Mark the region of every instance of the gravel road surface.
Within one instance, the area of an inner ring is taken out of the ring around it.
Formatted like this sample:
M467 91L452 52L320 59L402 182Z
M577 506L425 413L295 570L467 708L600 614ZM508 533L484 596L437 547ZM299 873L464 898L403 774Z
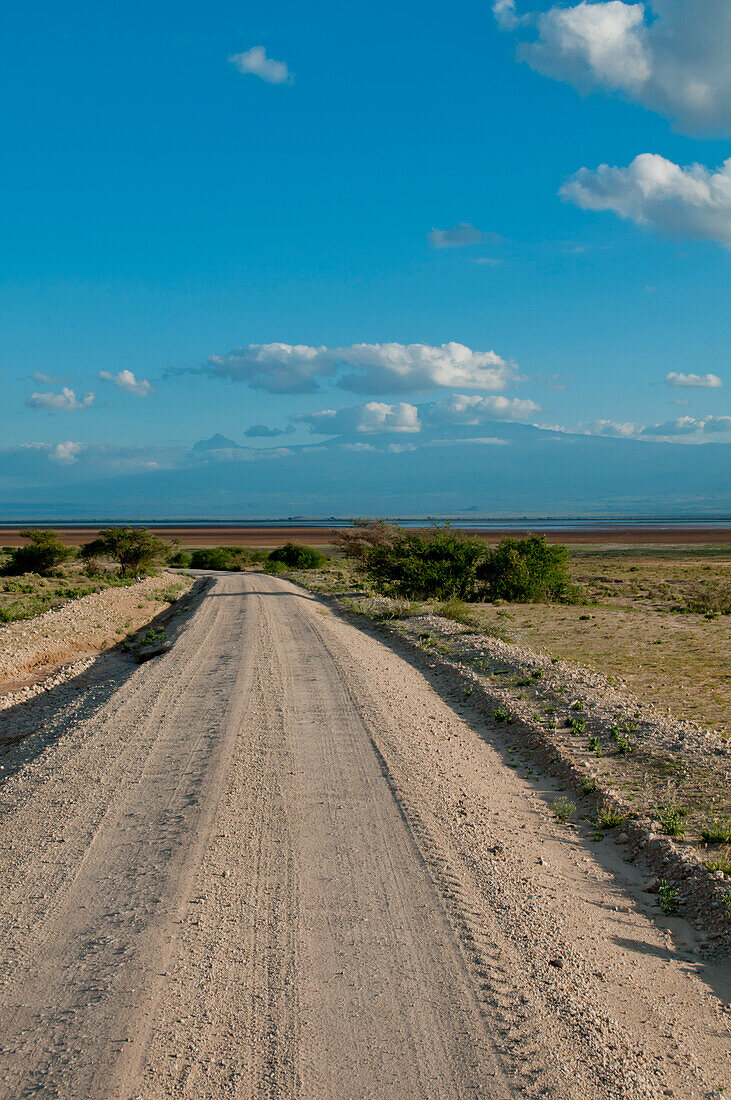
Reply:
M102 656L79 688L85 699L50 710L46 692L38 751L12 741L13 722L26 727L35 699L1 714L7 734L0 797L0 1099L42 1096L76 1100L253 1097L371 1098L534 1097L557 1098L712 1097L729 1079L728 967L701 958L691 929L678 919L658 919L639 871L623 862L610 844L588 848L578 830L556 824L548 809L551 787L509 769L499 735L423 670L329 612L315 598L283 580L260 574L221 575L201 597L170 653L137 668L116 655Z

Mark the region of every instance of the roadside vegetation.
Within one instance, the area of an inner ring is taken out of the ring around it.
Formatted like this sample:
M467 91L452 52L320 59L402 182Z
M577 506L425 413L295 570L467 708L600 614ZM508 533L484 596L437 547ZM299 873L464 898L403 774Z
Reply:
M27 543L19 547L4 547L0 553L0 624L29 619L73 600L113 587L129 586L146 576L156 575L175 549L144 528L120 527L101 530L97 538L76 550L65 546L53 529L29 528L20 533Z

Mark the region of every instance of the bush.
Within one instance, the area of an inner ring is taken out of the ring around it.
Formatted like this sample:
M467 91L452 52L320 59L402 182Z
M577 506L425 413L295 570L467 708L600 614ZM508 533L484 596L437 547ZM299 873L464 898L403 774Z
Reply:
M192 557L190 553L181 550L177 550L169 556L168 563L169 565L177 568L189 568L192 563Z
M168 546L147 528L126 527L113 527L101 530L98 537L81 548L80 555L86 560L102 557L118 562L123 574L137 573L150 567L158 560L167 556Z
M29 545L17 548L11 550L9 560L4 566L2 572L8 575L19 575L25 573L34 573L46 575L73 556L74 551L61 543L54 531L43 529L26 529L20 532L22 537L29 541Z
M567 571L568 549L561 545L548 545L545 536L532 535L525 539L506 538L489 551L477 570L477 578L487 599L493 601L499 599L515 602L549 602L566 598L571 592L571 586Z
M288 542L282 546L272 551L268 556L268 563L278 563L292 569L313 569L320 568L326 561L325 556L314 548L300 545L292 542Z
M478 566L485 553L484 543L479 539L467 537L447 526L433 528L427 533L396 528L392 539L365 545L361 550L364 568L376 587L385 594L413 600L436 599L447 601L454 599L473 600L478 596L476 575Z
M231 556L227 548L223 547L212 547L193 550L190 556L190 567L196 569L229 570L231 562Z

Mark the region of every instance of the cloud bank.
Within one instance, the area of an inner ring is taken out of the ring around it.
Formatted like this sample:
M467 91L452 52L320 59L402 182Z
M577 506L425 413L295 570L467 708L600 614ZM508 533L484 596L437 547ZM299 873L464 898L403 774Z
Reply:
M254 344L235 349L224 357L212 356L202 370L214 376L242 382L253 388L275 393L319 393L323 379L344 390L368 394L423 392L436 388L462 388L492 391L501 391L520 378L516 365L491 351L474 351L462 344L452 342L437 346L393 343L373 344L355 344L345 347L333 348L282 344Z
M319 434L336 435L356 433L391 432L416 434L424 427L463 426L478 426L494 420L524 420L540 410L540 406L531 400L511 399L501 396L486 396L453 394L445 401L416 405L408 403L391 404L375 402L295 416L292 421L309 425L312 431Z
M647 3L627 3L622 0L597 0L552 7L541 13L518 14L514 0L493 0L493 11L501 29L510 32L529 27L531 39L522 41L517 54L535 70L588 92L598 89L619 93L629 99L675 120L684 131L731 131L731 66L727 63L731 50L731 6L727 0L651 0Z
M624 169L603 164L595 171L583 168L564 184L558 194L585 210L614 212L622 218L671 236L713 241L731 249L731 157L714 172L698 164L683 168L659 155L646 153L638 156Z

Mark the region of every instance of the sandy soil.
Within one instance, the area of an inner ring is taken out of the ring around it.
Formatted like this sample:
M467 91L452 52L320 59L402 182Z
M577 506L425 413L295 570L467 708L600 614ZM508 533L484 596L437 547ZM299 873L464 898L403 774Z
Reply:
M577 830L557 824L547 807L556 788L521 778L507 766L500 732L465 704L450 705L418 669L380 642L330 614L316 599L280 578L243 574L217 578L169 653L138 668L116 653L100 657L53 711L48 694L4 713L6 733L41 711L37 728L3 755L5 780L0 790L0 1098L45 1095L67 1100L257 1097L539 1097L560 1100L712 1096L730 1080L729 967L700 958L692 929L679 919L658 919L641 874L609 844L587 848Z

